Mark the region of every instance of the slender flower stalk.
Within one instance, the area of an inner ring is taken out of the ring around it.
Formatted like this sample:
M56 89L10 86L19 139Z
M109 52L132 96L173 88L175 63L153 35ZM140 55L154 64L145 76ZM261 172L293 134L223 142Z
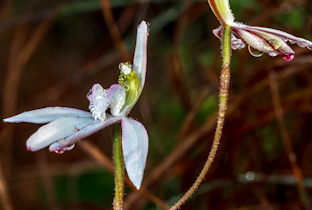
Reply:
M230 69L231 47L231 26L225 26L223 33L222 43L223 59L223 64L220 77L220 85L219 104L219 108L217 124L216 130L211 150L206 161L202 170L194 183L191 187L179 201L169 209L172 210L176 210L180 208L191 196L196 190L202 182L210 168L211 165L215 157L222 134L222 130L224 125L224 121L227 108L228 100L228 93L230 81Z
M114 210L121 210L123 209L123 205L124 185L124 166L122 148L122 147L121 127L120 123L116 123L113 127L113 143L114 141L113 153L115 169L115 175L114 173L115 179L115 197L113 206Z
M296 43L301 47L306 47L312 51L312 42L289 34L278 30L261 27L254 27L235 22L235 18L230 9L229 0L208 0L208 3L215 15L221 24L221 26L213 31L214 35L222 41L223 64L220 77L219 107L217 125L212 147L207 160L201 172L195 182L182 198L177 203L171 207L171 210L179 209L196 190L202 182L210 167L215 157L222 134L228 102L228 96L230 81L230 69L231 49L236 50L241 49L248 45L249 52L255 57L259 57L265 53L267 53L272 56L282 55L285 61L291 61L294 57L295 53L287 44L288 40L292 44Z

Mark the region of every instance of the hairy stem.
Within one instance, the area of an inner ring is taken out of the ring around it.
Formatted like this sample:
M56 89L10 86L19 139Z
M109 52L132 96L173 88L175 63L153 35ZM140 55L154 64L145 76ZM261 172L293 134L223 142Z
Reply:
M115 196L113 204L113 209L116 210L123 210L123 205L124 185L124 166L123 159L122 146L121 127L120 123L116 123L118 124L113 125L113 137L114 145L113 154L115 169L115 174L114 172L115 180Z
M194 183L191 187L177 203L170 208L170 210L175 210L180 208L191 196L196 190L202 182L206 175L216 155L216 154L222 133L226 111L227 110L228 94L230 79L230 69L231 47L231 26L224 26L223 36L222 40L223 62L223 66L221 71L220 80L219 106L217 125L215 134L211 149L206 162L202 170Z

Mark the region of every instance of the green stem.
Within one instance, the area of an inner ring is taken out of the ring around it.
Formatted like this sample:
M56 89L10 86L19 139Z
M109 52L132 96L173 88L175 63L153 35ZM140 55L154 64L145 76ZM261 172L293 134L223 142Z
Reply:
M223 62L223 68L226 65L230 65L231 53L231 26L229 26L225 25L224 27L223 25L223 31L222 44Z
M124 185L124 165L123 161L122 142L121 129L121 125L122 124L118 123L113 125L113 136L114 146L113 153L115 169L115 195L113 207L114 210L121 210L123 209L123 205Z
M217 125L215 134L211 149L206 162L202 170L194 183L191 187L178 202L171 207L170 210L174 210L178 209L187 201L200 185L208 172L213 161L216 155L217 150L219 145L222 133L226 111L227 110L228 94L230 79L230 69L231 47L231 26L224 26L222 41L223 60L223 64L220 77L220 84L219 103L219 107Z

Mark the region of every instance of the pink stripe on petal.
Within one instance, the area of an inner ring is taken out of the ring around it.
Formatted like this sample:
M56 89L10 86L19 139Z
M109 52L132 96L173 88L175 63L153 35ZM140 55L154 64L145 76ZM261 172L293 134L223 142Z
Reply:
M268 50L273 51L273 50L263 39L256 35L244 30L238 29L240 28L234 28L233 26L233 32L247 44L254 48L255 49L262 52L268 52Z
M248 27L248 29L256 31L268 33L279 37L282 39L286 42L288 41L293 44L296 43L301 47L308 47L311 51L312 49L312 42L308 40L294 36L290 34L279 30L268 28L262 27L246 26L244 27Z
M295 52L289 47L285 41L285 40L280 37L273 34L262 31L250 29L247 25L238 24L237 27L233 27L233 32L243 40L251 47L261 52L267 53L271 56L275 56L279 54L283 56L284 60L289 61L291 61L294 57ZM259 57L257 55L253 54L252 50L249 50L251 54L255 56L255 57Z

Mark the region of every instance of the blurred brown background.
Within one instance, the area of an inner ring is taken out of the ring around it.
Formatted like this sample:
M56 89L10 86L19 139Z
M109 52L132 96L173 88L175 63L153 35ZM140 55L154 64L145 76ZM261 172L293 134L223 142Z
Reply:
M147 129L150 137L150 147L143 185L143 189L139 193L127 186L125 203L126 209L160 209L175 202L191 185L200 171L209 152L215 128L221 59L219 40L213 36L212 31L218 24L206 1L198 0L115 0L111 1L105 0L33 0L24 1L2 0L0 4L0 75L1 117L5 118L27 110L51 106L62 106L88 110L86 95L94 83L99 83L105 88L118 81L118 63L132 59L137 24L143 19L150 23L148 70L145 88L141 97L130 116L141 121ZM292 62L286 62L279 56L274 58L264 55L260 58L253 58L246 49L233 52L231 87L228 113L219 151L210 171L204 182L192 198L182 209L310 209L312 197L312 131L311 127L312 113L312 51L293 45L296 57ZM40 127L32 124L0 124L0 209L47 209L60 210L111 209L114 189L111 160L111 130L106 129L77 144L75 149L62 155L52 154L46 149L33 153L26 150L25 143L27 138ZM312 40L312 2L308 0L230 0L231 6L237 20L250 24L275 28Z

